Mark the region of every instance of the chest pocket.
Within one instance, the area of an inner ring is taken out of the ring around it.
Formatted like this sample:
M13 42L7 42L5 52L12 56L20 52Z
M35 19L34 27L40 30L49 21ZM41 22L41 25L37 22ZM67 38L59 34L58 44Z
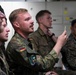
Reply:
M38 46L38 52L43 56L47 55L52 49L53 48L55 44L53 40L49 38L48 39L44 37L43 37L39 39Z

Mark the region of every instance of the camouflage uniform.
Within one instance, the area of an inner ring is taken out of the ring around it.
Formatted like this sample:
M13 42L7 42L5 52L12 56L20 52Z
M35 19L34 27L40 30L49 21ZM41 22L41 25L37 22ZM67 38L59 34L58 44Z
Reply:
M33 46L33 47L42 57L46 57L44 56L48 55L49 52L52 51L53 46L54 48L55 42L51 39L53 38L51 38L47 35L45 35L43 31L39 28L35 31L35 32L30 34L29 37ZM53 65L53 70L57 72L58 74L59 75L76 75L76 73L72 71L66 71L58 68L54 68L54 67ZM45 74L41 72L40 73L39 75ZM32 39L32 40L31 41L31 39Z
M6 51L7 51L9 59L9 63L11 67L9 68L13 68L12 69L16 75L38 75L39 70L40 71L44 71L45 70L46 72L49 68L51 70L56 62L58 61L58 57L55 51L53 50L48 54L44 57L42 57L33 49L31 49L31 45L29 41L26 39L25 39L18 34L16 32L15 34L9 43Z
M0 75L11 75L13 74L9 74L9 67L6 60L5 51L4 45L1 45L0 48Z
M44 57L45 56L52 50L55 44L55 42L51 39L53 38L51 38L47 35L45 35L43 31L39 28L37 29L39 30L37 30L31 34L29 36L30 39L32 44L33 44L33 48L40 54ZM31 39L32 39L32 40L31 41Z
M63 47L61 52L63 56L62 60L66 68L66 69L76 71L76 39L71 33L68 38L67 42L64 47Z

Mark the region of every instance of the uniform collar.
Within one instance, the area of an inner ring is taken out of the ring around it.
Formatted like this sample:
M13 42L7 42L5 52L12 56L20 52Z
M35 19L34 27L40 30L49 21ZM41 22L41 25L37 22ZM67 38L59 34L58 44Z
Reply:
M18 39L19 38L28 45L29 44L28 39L23 38L22 36L17 33L15 33L15 35Z
M38 27L38 31L40 35L44 36L45 35L43 31L39 28Z
M26 43L27 52L30 53L35 54L39 54L34 50L33 50L28 46L30 42L29 40L24 38L20 35L17 33L15 33L15 37L16 37L21 40L25 45Z

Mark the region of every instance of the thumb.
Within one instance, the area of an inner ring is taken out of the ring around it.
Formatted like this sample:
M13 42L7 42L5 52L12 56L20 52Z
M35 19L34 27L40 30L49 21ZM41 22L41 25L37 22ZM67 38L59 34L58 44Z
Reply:
M62 35L66 35L67 33L65 29L63 33L62 34Z

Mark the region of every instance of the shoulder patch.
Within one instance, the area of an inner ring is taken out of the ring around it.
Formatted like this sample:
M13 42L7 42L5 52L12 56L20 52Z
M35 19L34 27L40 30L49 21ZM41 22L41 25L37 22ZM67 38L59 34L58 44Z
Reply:
M21 52L25 51L27 49L25 48L21 48L20 51Z

